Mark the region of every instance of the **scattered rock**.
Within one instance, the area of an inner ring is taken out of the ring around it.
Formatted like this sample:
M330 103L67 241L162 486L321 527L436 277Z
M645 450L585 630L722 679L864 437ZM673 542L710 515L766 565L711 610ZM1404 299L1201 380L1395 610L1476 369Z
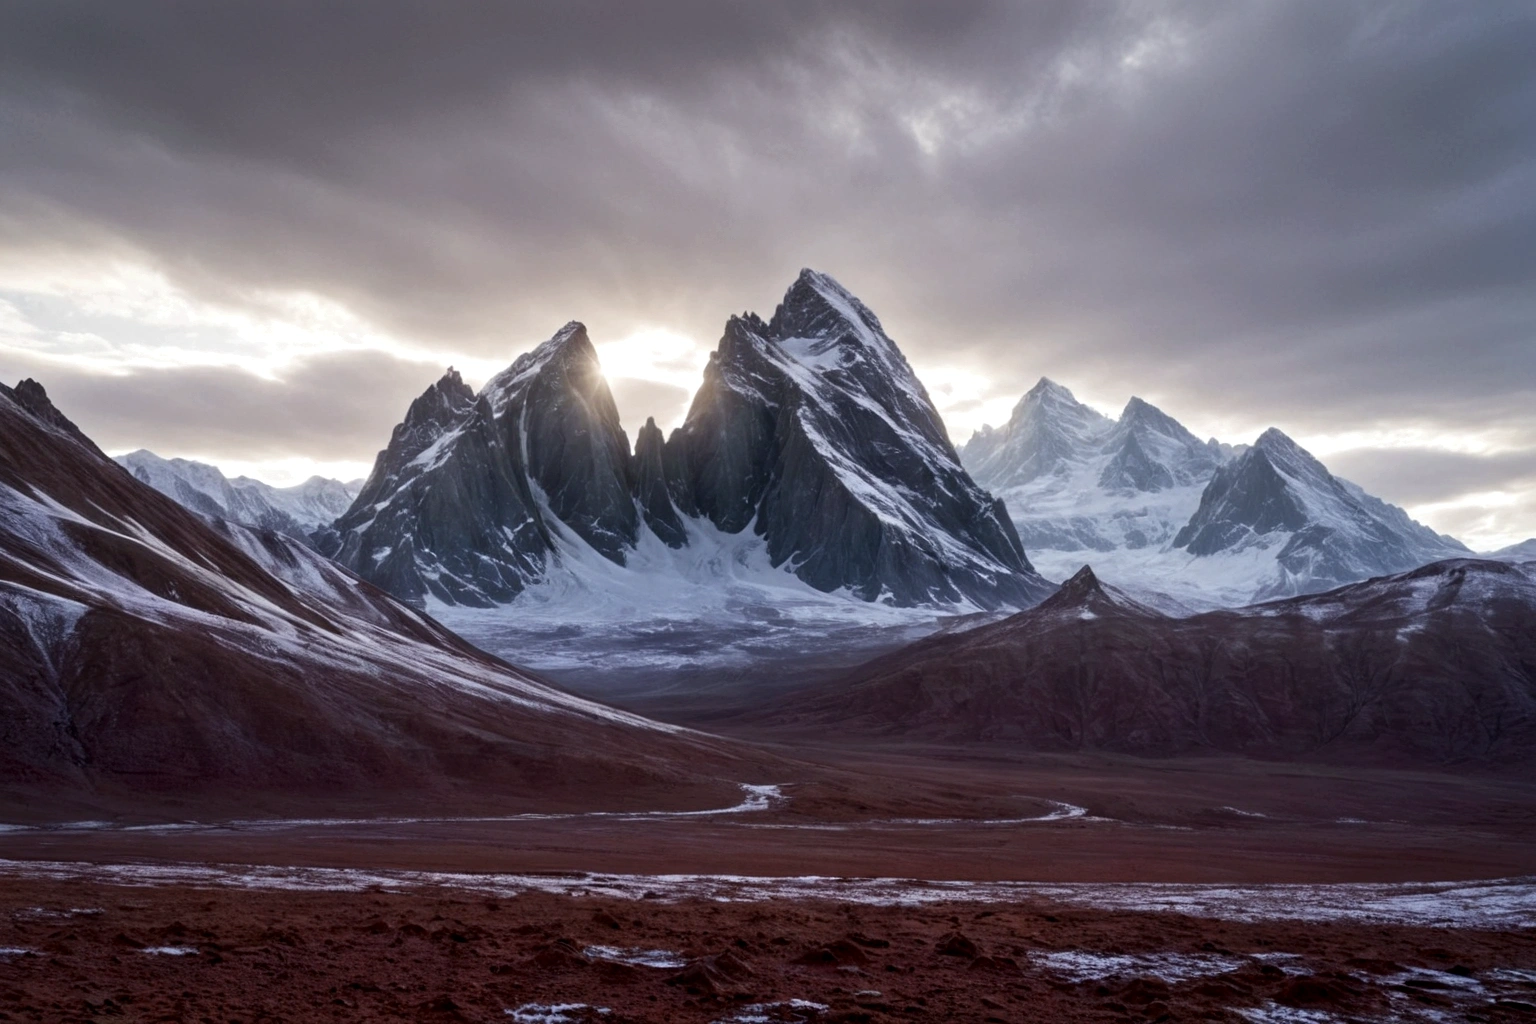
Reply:
M848 935L848 940L866 948L878 949L889 948L890 944L889 940L882 938L868 936L861 933L854 932Z
M1017 972L1018 964L1013 958L1004 956L996 956L982 955L975 958L970 965L970 970L987 971L1010 971Z
M751 967L729 949L717 954L696 959L680 972L665 980L667 984L681 987L692 994L726 995L751 997L743 985L756 973Z
M559 970L588 967L590 962L581 954L580 949L572 939L562 938L541 947L530 960L530 964L545 970Z
M868 957L859 946L845 939L835 941L824 946L810 950L795 959L794 963L806 965L863 965L869 962Z
M974 942L958 931L953 931L941 937L936 946L936 951L941 955L962 957L973 959L979 955L979 948Z

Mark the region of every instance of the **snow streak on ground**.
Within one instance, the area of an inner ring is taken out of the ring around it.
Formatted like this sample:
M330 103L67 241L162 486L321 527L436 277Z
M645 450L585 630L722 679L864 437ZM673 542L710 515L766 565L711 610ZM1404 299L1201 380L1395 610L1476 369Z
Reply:
M1228 972L1243 966L1245 960L1231 957L1167 953L1127 954L1110 954L1081 950L1070 950L1031 954L1030 959L1052 974L1076 982L1122 976L1151 976L1173 984L1192 979Z
M962 818L900 818L874 819L852 822L800 823L742 823L748 828L815 831L847 831L890 828L955 826L990 827L1046 823L1073 819L1088 822L1113 822L1113 819L1087 815L1087 808L1057 801L1045 800L1053 808L1042 815L1005 818L980 819Z
M504 1012L517 1024L574 1024L584 1016L586 1011L605 1016L613 1012L608 1007L590 1007L584 1003L550 1004L527 1003L515 1009L508 1009Z
M744 1007L732 1016L716 1021L711 1024L802 1024L831 1009L828 1005L804 999L795 998L785 1001L769 1003L751 1004Z
M599 945L586 947L582 953L589 958L631 965L663 969L677 969L687 965L688 960L680 954L669 950L623 948Z
M712 875L563 874L480 874L416 871L202 864L113 864L0 860L0 876L152 887L171 885L269 890L355 892L454 888L508 898L526 892L622 899L707 900L719 902L818 901L884 906L913 906L936 903L1010 903L1040 901L1124 912L1170 912L1223 920L1368 921L1416 926L1508 930L1536 928L1536 877L1454 882L1227 885L1147 883L1069 883L930 881L890 878L775 877Z

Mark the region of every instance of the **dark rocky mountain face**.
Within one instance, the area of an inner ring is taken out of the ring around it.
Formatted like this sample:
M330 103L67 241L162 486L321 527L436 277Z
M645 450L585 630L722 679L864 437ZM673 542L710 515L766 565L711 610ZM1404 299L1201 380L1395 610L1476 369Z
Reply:
M764 538L774 565L789 563L800 578L823 592L846 588L867 600L888 599L900 604L974 602L985 607L1031 604L1051 590L1030 565L1004 508L967 475L924 388L872 313L829 277L804 270L768 323L752 315L731 318L683 426L666 442L667 477L675 503L685 514L703 516L728 533L751 527Z
M634 476L636 497L646 524L663 542L672 547L683 547L687 542L687 533L678 509L672 498L666 475L664 435L653 419L649 417L637 436L634 454Z
M627 439L585 328L574 322L487 383L478 396L452 371L415 401L383 452L353 506L319 542L321 551L405 600L419 604L429 592L444 603L483 606L509 601L546 572L557 550L557 534L568 532L620 565L635 541L640 520L632 495L635 481Z
M253 796L291 806L357 801L420 806L627 806L639 793L700 784L718 800L732 789L699 778L700 766L731 761L717 745L565 694L469 646L431 620L285 536L202 519L138 480L90 445L35 385L0 389L0 799L23 803L67 799L79 806L142 808L164 797L248 807ZM464 412L463 391L448 384L417 410L412 429ZM62 804L43 815L71 813Z
M1444 764L1528 765L1536 753L1536 578L1527 567L1463 558L1306 597L1182 618L1164 616L1099 583L1086 569L1035 609L962 633L936 636L891 654L788 706L781 718L830 728L953 741L990 741L1030 750L1100 750L1161 755L1216 751L1325 760Z
M1442 557L1466 554L1466 548L1411 520L1404 512L1331 475L1324 466L1279 430L1270 429L1247 451L1217 471L1202 496L1200 507L1172 544L1200 557L1246 549L1276 534L1289 534L1276 556L1281 574L1257 596L1261 598L1319 591L1376 575L1405 571Z
M728 535L750 529L762 538L773 566L787 566L811 587L906 605L972 602L985 607L1030 605L1052 589L1030 565L1001 504L976 485L961 466L936 410L905 360L869 310L826 276L805 271L768 323L751 314L730 319L684 425L665 441L652 420L639 432L633 456L585 329L573 323L487 384L477 397L452 374L416 400L354 504L320 540L321 551L408 601L484 605L506 602L559 565L563 544L580 542L623 566L645 527L673 548L690 543L689 519L705 520Z

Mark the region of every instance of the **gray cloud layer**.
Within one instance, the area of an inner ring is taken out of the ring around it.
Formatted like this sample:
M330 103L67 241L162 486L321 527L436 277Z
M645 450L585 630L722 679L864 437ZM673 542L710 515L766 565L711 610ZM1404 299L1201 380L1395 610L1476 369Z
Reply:
M396 333L490 356L508 355L576 316L600 339L639 323L662 323L711 339L728 311L768 307L801 264L825 268L863 295L918 363L969 366L993 376L998 394L1020 392L1042 373L1109 401L1139 392L1195 425L1277 423L1296 434L1410 426L1459 431L1498 427L1528 452L1536 446L1536 14L1530 3L960 3L540 3L81 2L9 4L0 14L0 240L9 249L103 247L143 254L200 295L233 302L251 288L303 288L335 297ZM283 400L295 444L311 424L316 455L365 458L382 443L371 410L339 411L302 384ZM126 433L172 437L171 411L188 430L225 430L216 414L249 398L155 407L126 397L159 387L149 378L101 397ZM1493 462L1408 454L1380 467L1387 498L1444 500ZM335 365L325 375L340 387L367 367Z

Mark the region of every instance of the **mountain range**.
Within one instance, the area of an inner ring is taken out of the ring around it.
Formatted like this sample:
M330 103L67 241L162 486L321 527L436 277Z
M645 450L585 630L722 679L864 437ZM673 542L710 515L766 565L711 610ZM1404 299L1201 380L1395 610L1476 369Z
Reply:
M1326 467L1278 429L1268 429L1251 445L1234 446L1198 438L1166 413L1135 397L1114 420L1079 402L1066 387L1044 378L1020 400L1006 426L981 429L961 450L962 459L978 482L1004 498L1024 545L1048 576L1066 577L1087 562L1102 576L1153 601L1164 595L1193 608L1227 606L1322 591L1366 578L1409 570L1436 560L1470 555L1467 547L1414 521L1403 511L1330 474Z
M134 813L156 804L253 807L275 799L285 807L371 800L427 807L631 806L635 802L729 802L738 788L727 775L740 761L714 741L572 696L471 646L423 615L283 534L196 516L108 458L51 403L41 385L25 380L14 389L0 386L0 798L61 813L62 803Z
M485 606L512 601L527 587L579 563L587 550L623 567L644 543L715 551L721 538L750 536L767 561L816 590L898 605L1024 606L1052 590L1030 563L1002 503L978 486L965 471L928 394L872 312L828 276L805 270L767 321L751 313L730 318L683 425L666 438L651 419L631 449L586 329L573 321L474 392L452 370L413 402L350 509L316 537L321 551L407 601Z
M1084 564L1165 611L1223 607L1309 593L1471 552L1327 470L1326 466L1273 427L1248 446L1199 439L1168 414L1136 397L1112 420L1045 378L1021 398L1005 426L980 430L957 452L920 381L872 312L831 277L805 269L767 320L750 313L730 317L682 426L667 436L649 419L630 445L585 326L574 321L475 391L452 369L413 402L363 483L317 479L281 490L198 463L137 452L119 458L138 478L196 511L303 539L369 581L416 606L488 608L512 602L531 588L628 590L628 584L691 592L747 577L790 576L806 589L901 607L1018 608L1037 602ZM1527 558L1519 545L1492 557Z
M331 523L351 506L364 481L344 482L314 475L299 485L281 488L242 475L229 480L215 465L179 458L166 459L142 449L114 458L138 479L193 511L259 529L269 529L308 543L312 532Z

